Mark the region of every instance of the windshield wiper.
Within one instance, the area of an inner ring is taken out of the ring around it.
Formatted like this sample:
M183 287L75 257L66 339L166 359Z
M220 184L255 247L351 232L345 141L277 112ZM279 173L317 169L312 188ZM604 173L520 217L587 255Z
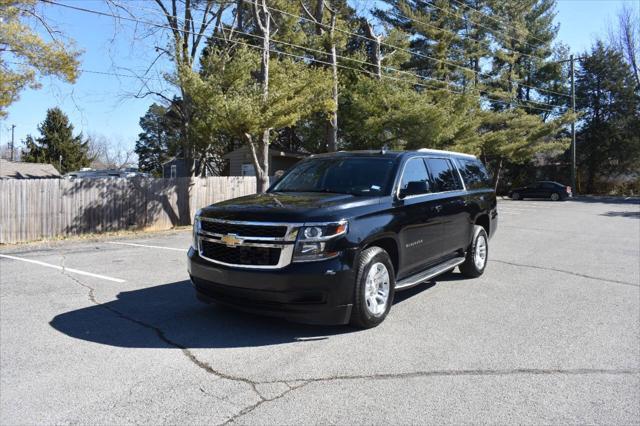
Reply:
M323 188L321 189L317 189L305 191L305 192L309 192L328 193L334 193L338 194L355 195L353 196L358 195L352 192L335 190L331 189Z
M351 192L334 190L332 189L323 188L321 189L280 189L273 191L276 192L285 192L300 193L304 192L313 193L330 193L343 194L357 196L358 194Z

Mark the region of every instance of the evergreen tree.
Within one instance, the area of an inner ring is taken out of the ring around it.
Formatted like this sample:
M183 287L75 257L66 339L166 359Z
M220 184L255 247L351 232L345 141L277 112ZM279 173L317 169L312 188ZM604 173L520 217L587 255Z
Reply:
M510 103L516 101L521 104L535 106L537 101L541 101L546 92L536 91L536 87L544 88L546 84L555 78L562 68L548 63L554 52L552 45L559 28L553 24L555 0L488 0L494 18L490 21L492 37L496 46L492 54L490 77L487 83L491 88L490 93L508 103L494 103L494 108L498 110L509 108ZM540 110L532 109L528 112L540 114Z
M213 135L221 131L241 141L249 147L258 179L258 192L264 191L268 169L268 139L274 131L294 126L303 119L317 113L326 114L335 109L331 99L331 78L325 70L308 66L304 63L275 57L269 61L269 90L266 98L261 82L255 78L261 74L261 53L245 47L238 47L234 52L212 48L202 63L203 71L197 74L189 69L183 69L181 75L186 94L190 97L197 115L194 119L195 128Z
M598 41L589 52L584 54L576 75L576 106L583 115L577 139L577 150L581 175L586 175L586 192L592 192L596 190L597 177L602 176L613 176L628 172L640 172L640 94L636 89L634 73L623 57L621 52L606 47L602 42Z
M390 26L401 30L411 36L410 49L415 53L411 60L405 67L414 71L423 76L439 80L462 83L465 79L469 80L469 75L465 75L459 66L466 66L470 61L464 54L464 43L461 33L466 30L463 15L463 9L456 4L448 0L436 0L432 2L428 2L421 0L384 0L390 6L389 10L376 9L373 14L382 22Z
M89 166L91 159L88 154L88 142L82 140L82 134L73 136L73 125L69 124L69 119L58 107L48 109L46 118L38 127L41 137L34 140L29 136L26 142L27 148L23 155L23 161L53 164L60 173L65 173Z
M558 29L553 25L555 0L384 0L388 7L373 10L378 22L374 25L367 16L358 16L347 0L255 1L236 0L231 14L222 14L201 56L199 70L184 66L176 77L189 104L189 138L193 155L208 155L215 159L242 144L250 146L260 183L270 171L263 158L270 145L289 150L320 152L334 146L343 149L380 148L384 143L399 149L430 148L451 148L483 156L496 171L528 163L537 151L559 151L567 146L562 127L571 116L558 114L559 109L539 111L540 102L567 106L565 47L552 45ZM271 62L268 81L264 76ZM503 102L486 100L499 97ZM267 35L264 23L270 22Z
M143 131L139 134L135 146L135 151L138 157L138 166L140 171L148 172L156 176L162 176L162 164L175 154L179 141L179 123L173 122L167 108L154 103L149 108L146 114L140 119L139 124Z
M478 98L472 95L462 96L443 90L430 90L416 91L411 84L385 78L379 80L361 76L345 96L340 108L343 119L342 130L346 149L379 149L385 144L395 149L446 148L458 143L472 145L471 139L476 138L475 130L478 124L474 118L478 110Z

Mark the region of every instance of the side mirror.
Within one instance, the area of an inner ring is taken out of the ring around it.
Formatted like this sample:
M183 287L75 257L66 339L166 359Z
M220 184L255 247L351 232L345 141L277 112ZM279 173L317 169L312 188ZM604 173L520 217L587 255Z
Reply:
M428 183L425 181L412 181L407 184L406 188L400 190L400 198L404 198L408 196L428 193L429 191Z

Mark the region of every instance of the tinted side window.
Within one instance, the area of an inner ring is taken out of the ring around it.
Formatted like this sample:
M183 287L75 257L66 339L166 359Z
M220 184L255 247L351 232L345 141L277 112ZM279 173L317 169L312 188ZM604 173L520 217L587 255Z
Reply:
M458 190L463 189L458 175L450 161L446 159L433 159L431 158L426 160L430 172L433 180L435 191L440 192Z
M491 178L482 163L478 160L464 160L458 159L458 163L460 166L460 172L465 182L467 189L476 189L492 187L492 183Z
M426 167L422 158L410 158L405 165L400 186L401 191L407 190L409 182L425 182L428 189L429 187L429 180L428 173ZM423 192L425 193L429 192L428 190Z

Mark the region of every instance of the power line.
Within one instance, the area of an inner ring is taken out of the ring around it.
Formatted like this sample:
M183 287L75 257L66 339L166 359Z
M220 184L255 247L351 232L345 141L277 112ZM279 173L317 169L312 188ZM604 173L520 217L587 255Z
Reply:
M170 30L173 28L164 25L132 18L125 17L121 17L103 12L67 5L46 0L41 0L50 4L104 16L127 20ZM293 57L298 59L307 60L326 65L333 65L329 62L320 60L306 56L296 55L285 52L279 50L269 49L270 52L282 55ZM326 52L316 49L278 40L270 39L274 43L299 48L315 53L326 54ZM420 76L407 71L395 69L395 68L383 66L384 70L390 70L409 75L416 78L436 81L445 84L449 84L439 80L424 76ZM464 92L458 92L442 87L429 86L385 75L384 78L391 78L395 80L418 85L425 88L447 90L453 93L460 94ZM83 69L79 71L97 74L110 75L122 77L141 78L133 75L120 74ZM375 66L375 64L357 59L336 55L339 58L371 66ZM342 68L367 73L371 75L377 75L373 72L368 70L350 67L339 64L337 65ZM234 40L233 42L257 49L262 50L262 47L238 40ZM254 34L234 30L235 33L261 39L265 37ZM208 37L221 41L230 42L229 40L218 36L212 35ZM179 33L192 34L194 32L178 29ZM500 103L502 101L498 99L490 99ZM14 62L13 63L19 65L27 65Z
M392 10L390 11L385 11L385 13L390 13L398 18L407 20L416 23L427 26L441 32L445 32L453 35L463 40L469 40L476 44L483 45L487 48L491 50L491 42L487 40L476 40L468 36L464 36L454 31L444 28L438 27L437 25L414 18L409 17L397 11ZM544 58L537 56L525 53L513 48L505 47L508 50L510 50L524 56L533 58L534 59L539 59L544 60Z
M462 3L458 0L450 0L459 5L475 11L499 24L503 25L504 27L514 29L515 31L515 28L501 20L484 12L483 12L479 9L466 4ZM546 41L539 38L535 36L530 34L530 36L534 39L539 41L543 43L546 43Z
M471 72L485 78L491 78L491 76L464 66L409 50L386 42L380 42L382 45L414 55L439 62ZM267 9L276 12L318 25L330 29L330 25L326 24L267 5ZM526 84L519 81L507 79L507 82L538 91L542 93L550 93L562 96L569 97L567 94ZM395 71L412 75L418 78L432 80L447 84L450 84L437 79L419 75L398 69L387 67L387 70ZM372 42L378 42L369 37L339 28L334 30ZM559 107L561 106L533 100L527 100L526 102L554 107ZM253 37L261 37L254 34L244 33L235 29L231 31ZM376 65L351 58L342 57L345 59L363 63L372 66ZM154 13L168 17L174 18L172 15L154 10ZM307 50L311 49L304 46L289 44L291 46ZM247 4L257 5L255 0L246 0ZM142 10L152 10L138 6L133 7ZM275 43L281 43L286 44L286 42L271 39ZM176 16L175 20L184 22L184 20ZM203 10L193 7L196 11L203 12ZM178 31L184 32L180 28ZM326 54L325 51L320 53Z
M382 66L387 71L391 71L412 76L419 79L433 81L455 87L464 91L451 93L462 93L467 89L464 87L457 86L452 83L443 81L432 77L422 76L408 71L386 66ZM292 47L302 49L307 51L326 55L327 52L320 50L287 42L271 38L270 39L273 43L286 45ZM284 14L327 27L329 26L301 16L268 6L267 9ZM472 90L492 101L508 105L512 105L514 101L506 101L499 99L492 98L485 94L482 94L480 90L476 88L472 88ZM377 65L372 63L340 55L335 55L339 58L369 66L376 67ZM525 102L556 108L567 108L558 105L532 100L528 100ZM264 39L264 37L255 34L247 33L234 29L230 32L244 35L255 38ZM369 41L376 41L371 38L365 37L358 34L342 30L345 33L363 38ZM521 84L520 85L524 87L528 87L540 91L549 91L547 90ZM516 104L530 108L539 109L530 105ZM191 34L193 32L178 29L178 31ZM395 45L388 44L386 45L399 49L403 49ZM161 13L166 16L174 18L171 14ZM175 16L175 20L185 22L180 18ZM251 4L257 4L250 0L245 0ZM196 10L203 12L201 9L193 8ZM163 26L163 28L173 28ZM512 80L507 81L514 83Z
M123 17L108 13L54 2L49 0L41 0L44 2L54 5L80 11L113 18L127 20L174 31L172 27L156 23L128 17ZM269 49L270 52L327 65L333 65L331 63L306 56L302 56L276 50ZM489 96L483 94L478 91L479 96L484 96L489 100L509 105L515 104L524 107L548 112L552 112L553 109L540 108L529 105L523 105L517 102L513 102L490 98ZM434 87L393 77L387 75L383 75L384 78L389 78L396 81L399 81L430 89L434 89ZM271 40L275 43L279 43L289 45L293 47L319 52L324 55L326 52L289 43L275 40ZM374 72L367 70L355 68L339 64L337 64L338 67L366 73L375 76ZM406 73L418 79L425 79L425 77L408 72L389 67L383 67L387 70L392 70ZM233 42L260 50L262 50L262 47L237 40ZM372 66L376 65L367 62L341 56L340 57L351 61L360 62ZM240 32L234 29L234 32L257 38L264 38L261 36ZM212 35L208 37L222 41L228 42L230 41L222 37ZM457 92L447 88L439 87L438 90L445 90L455 94L464 94L461 92ZM561 106L533 101L529 101L556 108L562 108ZM178 29L176 30L184 34L196 34L188 30ZM89 71L95 73L100 73L108 75L108 73L97 71ZM441 83L449 85L449 83L434 79L432 79ZM134 77L136 76L122 75L124 77Z
M466 21L470 23L474 24L491 32L495 33L494 29L490 27L474 21L466 17L462 16L461 18ZM513 41L520 42L530 47L535 49L536 47L529 43L512 36L503 33L507 38ZM444 12L452 16L457 17L454 13L441 7L437 5L432 2L428 2L431 6ZM514 29L516 28L511 28Z
M429 56L385 42L381 42L382 45L414 55L471 72L485 78L492 78L492 76L462 65ZM541 93L548 93L570 98L570 95L556 91L526 84L522 82L507 79L506 82L531 89L535 90ZM267 9L327 28L331 26L326 24L267 5ZM338 28L334 28L337 31L369 41L376 42L376 40L366 36ZM151 9L136 5L134 8L141 10L153 11L153 14L174 17L164 12ZM427 25L430 25L441 30L449 32L459 37L456 33L436 27L431 24L419 21L415 19L404 16L407 19ZM533 100L528 100L527 102L543 105L557 107L559 106ZM523 53L516 50L507 48L508 49L526 56L544 60L543 58ZM246 0L247 4L257 5L256 0ZM233 32L238 32L253 37L257 37L256 35L248 33L243 33L233 29ZM305 46L293 45L291 46L309 50ZM178 28L178 31L185 33L194 34L190 31L185 31ZM447 84L452 84L433 78L429 79ZM450 14L451 12L434 5L432 5ZM201 12L205 11L194 6L193 9ZM175 20L184 22L184 20L176 16ZM404 71L391 68L386 69L402 72ZM115 17L119 19L133 19L116 16ZM416 77L425 79L427 76L418 76L414 74ZM274 43L286 43L281 41L273 40ZM73 6L59 4L59 5L74 8ZM146 23L149 25L159 26L154 23ZM174 28L163 26L163 28L173 29ZM376 65L368 63L368 65L374 66ZM353 60L351 57L347 60ZM479 41L470 39L475 42ZM487 27L492 32L494 31Z
M422 21L415 18L412 18L392 10L390 13L400 18L431 27L437 30L451 34L463 40L469 40L477 44L484 45L486 48L491 49L491 43L486 40L477 40L473 39L468 36L464 37L454 31L439 27L431 23ZM539 91L554 94L565 97L570 98L571 95L549 89L545 89L526 85L519 82L517 83L524 87L534 88ZM545 61L546 59L540 56L528 54L512 48L504 46L504 48L511 51L530 58ZM508 80L512 82L514 81Z
M423 58L461 69L461 70L468 71L481 77L490 78L492 77L485 73L445 60L433 57L414 51L382 41L380 43L385 46ZM269 10L277 12L322 26L326 28L330 28L330 25L319 22L279 9L270 6L266 6ZM552 93L564 96L569 96L562 93L525 84L519 81L507 79L507 82L538 91L539 92L543 92ZM349 31L338 28L334 30L372 42L377 42L377 41L369 37ZM250 4L256 4L255 1L249 0L245 0ZM536 101L528 101L529 102L540 103Z
M128 74L124 74L113 72L90 70L85 68L79 67L81 68L76 69L82 73L86 73L100 75L111 76L125 78L134 78L138 80L142 80L144 79L148 80L167 81L159 77L141 77L136 75ZM29 63L10 61L6 61L6 63L14 65L25 66L29 66Z

